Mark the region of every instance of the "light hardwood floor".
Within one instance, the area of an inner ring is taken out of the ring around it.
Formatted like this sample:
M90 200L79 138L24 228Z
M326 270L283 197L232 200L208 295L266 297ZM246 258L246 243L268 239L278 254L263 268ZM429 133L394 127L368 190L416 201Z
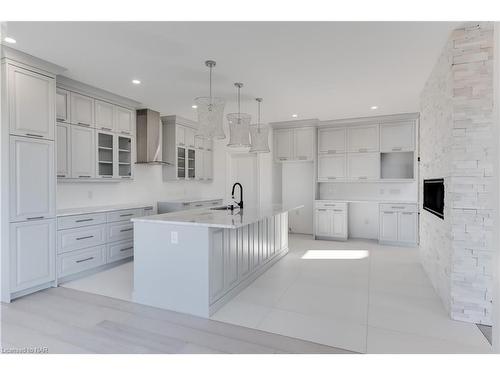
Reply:
M240 353L244 354L291 353L352 353L348 351L275 334L155 308L107 297L60 287L46 290L21 298L11 303L1 305L1 332L2 348L46 347L49 353Z

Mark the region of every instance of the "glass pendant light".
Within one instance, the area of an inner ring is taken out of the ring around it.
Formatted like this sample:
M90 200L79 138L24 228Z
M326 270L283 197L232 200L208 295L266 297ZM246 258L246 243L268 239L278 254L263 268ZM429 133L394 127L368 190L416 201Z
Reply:
M264 100L261 98L254 99L258 102L258 120L257 124L251 124L250 127L251 147L249 152L254 153L266 153L270 152L268 141L269 127L267 124L261 124L261 102Z
M212 60L206 60L205 65L210 68L209 89L209 97L199 97L194 100L197 107L198 121L198 129L194 136L205 139L225 139L225 134L223 128L223 116L225 101L223 98L212 96L212 69L216 66L216 62Z
M240 91L242 86L243 88L243 83L234 83L234 86L237 87L238 92L237 96L238 108L238 113L231 113L227 114L227 118L229 125L229 129L230 133L228 147L250 147L249 129L249 125L251 120L251 115L245 113L241 113L240 106Z

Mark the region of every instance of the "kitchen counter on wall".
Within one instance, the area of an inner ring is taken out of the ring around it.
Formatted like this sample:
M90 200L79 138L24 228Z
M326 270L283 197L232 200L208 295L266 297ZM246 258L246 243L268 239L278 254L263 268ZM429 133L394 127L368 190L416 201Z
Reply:
M98 206L80 207L74 208L58 209L56 213L57 217L69 216L85 214L94 213L99 213L113 211L141 208L150 207L154 207L154 205L149 203L129 203L125 204L110 205Z
M132 219L134 223L172 224L177 225L198 226L218 228L226 228L233 229L245 226L273 216L304 207L302 205L290 207L286 207L283 205L270 205L262 208L248 208L229 210L214 210L209 208L195 209L168 213Z
M393 204L391 203L398 204L418 204L418 202L416 201L405 200L391 199L392 200L384 199L318 199L314 201L317 202L328 202L349 203L386 203Z

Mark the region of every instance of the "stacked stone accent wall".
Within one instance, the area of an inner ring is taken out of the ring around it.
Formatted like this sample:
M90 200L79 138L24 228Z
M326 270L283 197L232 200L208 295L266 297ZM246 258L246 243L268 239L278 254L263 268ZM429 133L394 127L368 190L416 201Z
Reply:
M420 216L420 250L422 263L433 284L453 319L491 325L493 241L493 175L494 153L493 72L493 23L470 23L453 31L421 94L420 140L420 179L445 178L445 220L441 219L423 210Z

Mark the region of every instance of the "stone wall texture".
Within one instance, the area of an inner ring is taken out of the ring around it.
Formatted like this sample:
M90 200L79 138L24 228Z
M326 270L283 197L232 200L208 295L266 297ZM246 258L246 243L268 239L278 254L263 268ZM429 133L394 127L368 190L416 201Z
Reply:
M493 69L493 23L469 23L452 33L421 94L420 113L420 180L431 178L445 178L445 220L441 219L423 210L420 216L420 249L421 261L435 288L453 319L476 323L491 324L492 295L493 229L494 186L493 175L494 154Z

